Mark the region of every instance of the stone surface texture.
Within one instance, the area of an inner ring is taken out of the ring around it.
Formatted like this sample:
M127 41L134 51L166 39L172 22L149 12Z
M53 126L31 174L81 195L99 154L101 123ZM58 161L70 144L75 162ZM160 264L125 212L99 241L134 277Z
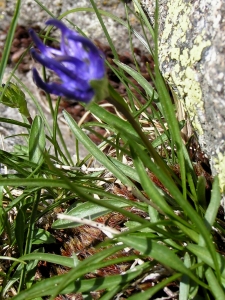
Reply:
M40 1L43 7L38 5L35 0L22 0L21 3L20 17L18 23L23 26L35 26L37 25L44 29L44 22L50 18L57 17L65 13L63 20L65 24L71 27L67 21L68 19L71 24L73 24L78 27L91 39L98 39L103 42L107 42L98 20L94 12L78 11L81 8L92 8L90 0L65 0L67 1L59 0L48 0ZM122 25L108 17L103 17L104 23L117 49L118 50L125 49L129 49L129 37L127 29ZM109 12L125 21L126 20L126 16L123 3L119 0L95 0L96 6L100 9ZM6 0L0 0L4 4L0 5L0 20L4 25L4 19L8 23L10 22L15 8L16 1ZM130 19L131 24L136 29L140 31L141 27L137 19L131 16ZM134 38L134 46L141 45L136 38ZM48 13L42 8L45 7L49 13ZM132 7L132 3L128 4Z
M160 68L164 77L176 94L177 99L182 102L197 133L202 148L210 158L212 169L214 174L218 173L221 187L221 191L225 192L225 0L159 0L159 58ZM154 5L155 1L147 0L141 0L142 6L149 17L152 24L154 24Z

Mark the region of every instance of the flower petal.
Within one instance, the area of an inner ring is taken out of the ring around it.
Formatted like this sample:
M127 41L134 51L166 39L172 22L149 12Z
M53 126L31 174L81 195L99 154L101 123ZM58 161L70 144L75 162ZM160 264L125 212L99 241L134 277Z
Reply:
M62 34L61 43L61 51L65 54L70 55L74 53L68 53L68 49L66 45L66 41L65 40L68 35L78 35L78 33L72 30L67 27L60 21L56 19L50 19L44 24L49 25L51 25L56 27L60 29ZM76 56L75 54L74 56Z
M84 37L77 35L79 36L74 36L70 35L72 36L68 36L68 39L71 39L77 42L78 42L82 43L83 49L83 53L85 50L87 54L88 53L88 56L90 64L90 77L93 79L101 79L104 77L105 71L104 54L100 51L98 49L90 40ZM85 47L88 49L90 50L88 51L86 50Z
M33 29L30 29L29 31L29 35L30 35L34 43L37 47L42 53L46 53L46 47L38 36Z
M90 84L89 83L89 71L79 59L66 57L65 59L64 56L62 62L58 57L58 60L50 58L36 52L35 49L31 49L31 54L33 58L44 66L54 71L59 77L63 84L64 83L65 83L71 88L87 90L91 88ZM69 65L65 65L67 60L71 62L71 65L69 69L68 66ZM71 71L71 69L73 65L73 69Z
M29 33L34 43L39 50L44 54L49 56L56 55L62 55L62 52L59 50L49 47L44 44L36 33L32 28L31 30L30 28Z
M76 71L76 67L79 67L79 60L75 58L73 62L74 64L74 72L72 72L65 66L61 63L59 57L58 60L55 59L42 54L43 53L38 53L35 49L31 48L30 52L33 58L44 66L54 71L59 74L64 76L68 76L68 78L73 78L75 81L77 77Z
M67 98L74 99L78 101L86 102L87 103L91 101L91 100L94 96L94 92L91 88L87 91L81 90L71 90L66 87L65 84L61 84L54 82L50 83L46 83L40 78L39 74L35 68L33 68L33 79L36 85L40 88L46 92L50 94L54 94L60 96L66 96Z
M44 66L55 72L59 78L58 82L46 83L40 77L36 69L33 70L33 75L35 83L46 92L55 94L61 96L65 96L68 98L76 99L78 101L89 102L96 94L101 87L101 83L105 77L105 66L103 53L88 39L79 35L77 32L66 27L60 20L53 19L46 22L46 24L55 26L61 30L61 37L60 50L45 46L36 33L31 30L30 34L39 51L31 48L31 54L34 59Z
M76 35L78 35L78 33L68 28L64 23L57 19L50 19L44 23L47 25L51 25L56 27L60 29L63 35L71 34Z

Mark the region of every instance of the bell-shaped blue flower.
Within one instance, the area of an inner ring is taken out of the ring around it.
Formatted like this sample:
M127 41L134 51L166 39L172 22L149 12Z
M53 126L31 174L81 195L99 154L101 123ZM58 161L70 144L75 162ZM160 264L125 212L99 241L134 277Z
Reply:
M60 49L56 49L46 46L32 29L30 31L30 35L37 49L33 48L31 50L32 57L39 63L55 72L58 76L59 80L55 82L44 82L35 68L33 70L33 79L37 86L48 93L60 96L64 96L68 98L87 103L94 99L101 100L107 96L108 92L107 88L108 84L105 75L105 71L104 54L88 39L80 35L75 31L68 28L60 21L56 19L51 19L46 22L47 25L53 25L61 30L61 36Z

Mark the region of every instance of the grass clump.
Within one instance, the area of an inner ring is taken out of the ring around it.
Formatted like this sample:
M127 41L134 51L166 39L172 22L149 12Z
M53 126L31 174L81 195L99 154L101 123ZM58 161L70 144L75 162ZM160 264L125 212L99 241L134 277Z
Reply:
M199 171L202 162L193 162L188 152L188 146L182 141L180 132L186 121L178 122L176 118L176 109L170 92L159 71L157 43L158 29L150 26L138 1L134 1L139 10L139 18L144 30L150 31L155 46L150 48L150 43L131 28L130 24L106 12L97 9L95 2L91 0L93 8L82 8L71 10L58 18L69 18L69 14L79 10L89 10L96 14L107 38L113 54L113 64L106 61L108 71L113 72L125 88L126 96L122 97L118 90L109 83L109 97L103 102L87 104L86 110L95 117L86 122L85 116L79 125L67 111L63 111L64 119L75 141L76 164L74 163L60 129L58 118L59 97L53 107L51 98L47 94L53 123L48 121L36 98L12 71L12 77L1 89L1 101L6 105L19 109L23 121L0 118L1 122L15 124L25 130L23 145L19 145L11 152L0 150L2 164L7 167L8 172L0 176L1 288L1 298L24 299L61 299L59 295L72 295L77 299L148 299L170 295L172 299L224 299L224 286L225 282L224 263L219 241L223 239L224 228L218 214L221 198L217 176L211 182L204 171ZM134 66L132 67L121 61L102 20L105 15L113 18L127 27L130 35ZM154 62L154 69L146 65L152 84L143 75L132 44L132 34L137 36L149 52ZM3 75L14 32L20 6L18 1L4 52L0 70ZM30 96L38 111L34 119L30 115L24 92ZM79 145L84 146L87 152L86 157L81 158ZM98 138L98 144L89 138L90 133ZM158 19L157 1L154 19ZM50 29L44 36L49 39Z

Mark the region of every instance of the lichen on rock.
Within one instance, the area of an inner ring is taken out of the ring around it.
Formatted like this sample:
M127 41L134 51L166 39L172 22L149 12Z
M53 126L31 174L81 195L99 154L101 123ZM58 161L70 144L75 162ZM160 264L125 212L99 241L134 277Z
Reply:
M220 184L222 190L220 191L224 193L225 193L225 153L222 154L220 151L217 156L217 158L214 158L214 167L216 170L217 171Z
M202 114L204 107L202 97L202 92L200 84L198 80L198 70L196 70L197 63L201 60L202 53L205 48L211 45L204 30L193 34L193 25L190 18L193 8L191 3L180 0L173 1L168 1L167 6L168 7L167 14L165 21L165 27L160 38L159 49L159 58L161 70L165 75L167 82L177 91L179 100L184 101L184 104L189 114L189 118L200 136L204 133L199 118L199 114Z
M225 159L221 159L221 154L224 158L225 148L225 39L225 0L204 1L200 0L190 1L192 0L159 0L159 39L158 43L159 49L159 61L161 72L171 88L175 91L178 101L182 102L186 110L199 139L202 148L211 159L211 163L213 174L222 173L221 168L224 170L225 166ZM145 0L141 0L141 4L148 15L152 24L154 24L154 17L155 1ZM221 190L223 190L225 185L224 175L219 175Z

